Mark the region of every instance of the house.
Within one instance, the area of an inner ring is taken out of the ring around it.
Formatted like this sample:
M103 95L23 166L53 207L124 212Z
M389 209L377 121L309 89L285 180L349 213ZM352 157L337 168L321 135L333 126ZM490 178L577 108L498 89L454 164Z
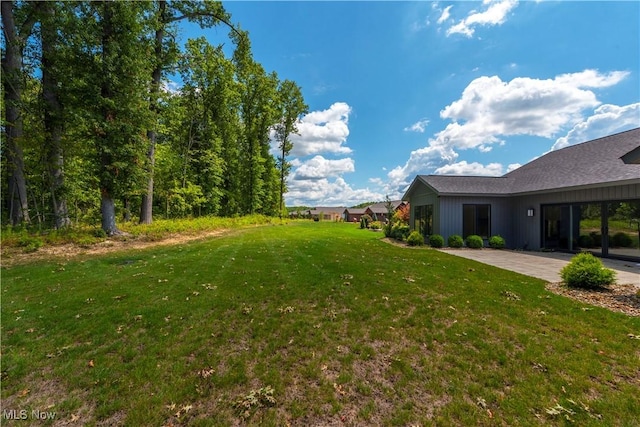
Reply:
M362 217L366 212L366 208L349 208L345 209L344 214L345 221L350 222L360 222L360 221Z
M339 221L343 219L344 207L317 207L307 211L308 217L315 220L320 220Z
M382 202L380 203L372 204L366 208L365 213L369 215L374 221L380 221L384 223L387 222L388 210L387 202ZM399 199L394 201L390 201L392 211L395 212L401 206L402 206L408 203Z
M388 210L387 202L380 202L368 206L364 208L349 208L345 209L344 214L345 221L352 222L359 222L364 214L369 215L373 221L387 222ZM395 213L399 208L408 204L407 202L400 200L392 201L390 201L392 210Z
M509 247L527 250L556 250L572 252L587 250L599 256L640 260L640 128L634 129L550 152L500 177L420 175L415 178L402 199L410 202L411 227L424 235L439 234L447 240L450 235L479 235L485 240L494 235L502 235Z

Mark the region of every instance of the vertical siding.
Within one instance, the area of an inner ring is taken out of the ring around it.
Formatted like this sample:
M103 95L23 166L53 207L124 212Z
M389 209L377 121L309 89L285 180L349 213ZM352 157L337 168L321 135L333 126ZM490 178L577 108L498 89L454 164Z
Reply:
M504 236L508 248L536 250L541 249L542 227L542 205L553 204L585 202L618 201L640 199L640 184L623 185L579 190L571 190L529 195L508 197L484 197L480 196L470 197L439 196L422 184L409 196L410 202L410 223L413 227L416 206L433 204L434 208L434 216L433 221L434 233L442 235L446 241L450 235L457 234L462 235L463 225L462 213L464 204L491 204L491 234ZM534 209L534 217L527 217L527 211L530 207Z
M597 188L573 191L564 191L526 196L520 196L512 198L513 234L515 248L521 248L525 247L532 250L541 250L542 230L542 206L549 204L576 203L581 202L623 201L625 200L640 199L640 184L629 185ZM535 209L535 216L531 218L526 217L526 210L531 207Z
M444 238L446 242L450 235L462 235L463 229L463 205L468 204L489 204L491 207L491 235L501 235L505 240L508 247L511 247L511 243L513 239L512 232L511 203L508 197L440 197L440 233Z

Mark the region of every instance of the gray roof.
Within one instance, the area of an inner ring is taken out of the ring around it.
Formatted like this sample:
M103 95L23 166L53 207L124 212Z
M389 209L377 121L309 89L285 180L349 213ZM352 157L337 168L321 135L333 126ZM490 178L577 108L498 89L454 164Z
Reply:
M346 208L345 211L346 212L350 214L364 214L366 210L366 208Z
M575 187L586 187L633 181L640 183L640 164L634 162L636 153L640 147L640 127L628 131L570 146L548 153L500 177L457 176L435 175L419 175L418 179L440 194L465 194L508 195L544 191L550 191ZM404 197L411 192L414 187L413 183Z

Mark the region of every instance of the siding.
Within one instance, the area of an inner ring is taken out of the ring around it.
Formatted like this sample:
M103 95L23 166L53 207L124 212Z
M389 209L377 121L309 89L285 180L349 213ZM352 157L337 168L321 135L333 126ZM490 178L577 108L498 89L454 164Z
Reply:
M640 184L632 184L612 187L605 187L571 191L562 191L550 193L513 197L512 208L513 226L512 235L514 248L527 248L533 250L541 250L542 227L541 206L549 204L588 202L617 201L640 199ZM533 218L526 217L526 210L530 208L534 208L535 214Z
M511 247L510 243L513 239L512 232L511 201L507 198L503 197L440 197L440 233L446 241L450 235L462 235L463 229L463 204L487 204L491 205L491 235L501 235L505 240L508 247Z

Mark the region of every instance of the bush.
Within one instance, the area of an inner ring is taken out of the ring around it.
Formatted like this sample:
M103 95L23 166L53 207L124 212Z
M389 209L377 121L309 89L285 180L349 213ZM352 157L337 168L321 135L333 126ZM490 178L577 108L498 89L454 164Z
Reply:
M460 248L464 245L464 241L462 237L459 235L450 235L448 239L448 246L452 248Z
M498 235L496 235L489 238L489 245L491 248L498 249L502 249L504 248L506 244L504 238Z
M408 225L402 224L394 224L392 228L391 229L391 237L401 241L407 239L410 233L410 228Z
M444 238L440 235L434 234L429 237L429 244L431 247L438 248L442 248L444 245Z
M633 247L633 239L627 234L623 232L619 232L617 233L611 237L611 246L615 247L619 247L626 248Z
M590 253L584 252L573 257L570 263L561 270L561 276L563 280L568 286L589 289L601 288L606 287L615 281L615 271L605 268L600 260Z
M424 238L420 232L416 231L412 231L407 238L407 243L411 246L420 246L424 245Z
M476 235L471 235L466 238L466 243L467 247L475 249L483 248L484 244L483 240L480 236Z
M578 238L577 242L579 247L584 248L590 248L594 247L594 245L593 238L589 235L580 235Z
M382 223L379 221L375 221L370 223L369 228L373 230L378 230L382 229Z

